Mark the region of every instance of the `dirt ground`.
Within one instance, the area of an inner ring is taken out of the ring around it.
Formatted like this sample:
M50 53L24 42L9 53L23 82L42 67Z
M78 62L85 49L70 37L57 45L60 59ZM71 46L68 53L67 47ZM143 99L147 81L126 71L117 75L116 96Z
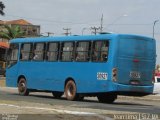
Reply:
M6 86L5 81L6 80L1 80L0 78L0 87L5 87Z

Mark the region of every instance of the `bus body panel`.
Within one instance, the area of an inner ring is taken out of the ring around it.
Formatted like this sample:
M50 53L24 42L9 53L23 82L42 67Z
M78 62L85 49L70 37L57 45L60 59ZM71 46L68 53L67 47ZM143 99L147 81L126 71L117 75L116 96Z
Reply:
M138 85L151 85L152 83L153 74L155 66L155 55L156 57L155 50L155 43L153 39L149 39L138 37L125 37L127 38L120 37L119 42L117 60L117 67L119 72L118 75L118 83L129 85L133 84Z
M46 90L51 91L64 91L64 86L65 80L69 79L68 78L72 79L76 82L77 90L78 93L83 93L88 92L88 93L100 91L103 92L109 91L109 83L111 80L109 79L110 75L106 80L98 80L97 78L97 74L100 73L107 73L108 76L110 71L109 67L108 69L107 69L103 67L103 63L102 65L97 65L100 63L84 63L78 62L80 63L60 62L54 62L56 63L48 62L44 64L40 62L33 62L33 65L32 64L32 63L27 62L20 65L19 77L21 75L25 75L25 76L27 80L27 87L30 89ZM31 70L30 67L34 65L34 66ZM26 70L30 69L30 73ZM99 66L98 70L97 67L97 66ZM85 67L83 66L84 64L85 66ZM69 68L67 67L70 66Z
M19 67L19 63L16 63L16 64L9 68L6 68L6 86L11 87L17 87L18 73Z
M111 34L111 35L83 36L77 37L79 36L71 37L35 38L30 38L19 39L11 41L11 44L16 43L26 43L47 42L60 41L58 42L67 41L80 41L84 40L85 41L89 40L93 41L100 40L109 40L109 53L107 62L91 62L93 61L85 62L75 62L77 61L70 62L66 62L58 61L54 62L42 61L19 61L17 65L7 69L7 86L17 87L17 83L18 77L22 75L26 77L27 83L27 87L30 89L44 90L51 91L59 91L63 92L65 87L65 81L68 79L72 79L75 81L77 89L77 93L97 93L116 92L117 94L121 94L117 92L135 92L148 93L152 93L153 89L152 79L152 75L155 65L155 40L144 37L141 37L133 35L117 35ZM112 81L112 68L118 68L117 81ZM132 78L131 75L132 74L136 76L136 78ZM16 77L12 78L13 73ZM140 77L135 75L139 74L140 73Z

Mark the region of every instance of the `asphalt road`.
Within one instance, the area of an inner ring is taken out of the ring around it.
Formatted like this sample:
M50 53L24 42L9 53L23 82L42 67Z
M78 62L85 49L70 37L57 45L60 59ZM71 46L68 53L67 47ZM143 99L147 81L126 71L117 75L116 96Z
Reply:
M56 109L62 108L69 109L73 111L84 111L96 113L101 114L105 114L116 113L114 114L123 113L133 113L146 114L153 115L151 114L159 115L159 120L160 118L160 101L147 101L143 100L125 99L118 99L112 104L107 104L99 103L97 99L94 97L88 97L83 100L85 101L69 101L65 99L65 97L60 98L62 99L57 99L53 98L51 93L32 93L28 96L19 96L16 89L9 89L3 88L5 89L0 88L0 101L9 101L7 100L14 102L18 105L18 103L21 104L25 103L40 104L53 106L58 106Z
M160 115L160 101L154 102L156 101L144 101L126 100L117 99L113 104L107 104L99 103L97 99L95 97L85 98L84 101L70 101L66 100L63 96L61 99L55 99L52 95L51 93L32 93L28 96L22 96L18 95L17 90L13 90L13 89L10 91L0 90L0 100L6 100L19 101L23 101L35 103L40 103L54 105L69 106L73 106L73 105L80 108L87 108L103 110L109 110L133 112L151 113L159 113Z

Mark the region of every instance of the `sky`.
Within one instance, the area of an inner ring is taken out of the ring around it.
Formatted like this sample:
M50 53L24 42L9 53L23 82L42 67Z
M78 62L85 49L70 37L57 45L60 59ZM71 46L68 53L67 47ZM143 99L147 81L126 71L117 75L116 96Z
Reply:
M24 19L30 22L35 25L41 25L41 34L46 35L47 31L55 34L53 35L64 35L64 28L70 28L71 35L78 35L85 34L83 35L91 34L91 27L100 27L102 15L103 13L103 31L106 32L122 33L129 34L136 34L151 37L153 37L153 25L155 20L160 20L160 0L1 0L5 5L6 7L4 11L6 16L0 16L0 20L9 20ZM154 32L154 36L156 40L157 48L157 64L160 64L160 21L155 23Z

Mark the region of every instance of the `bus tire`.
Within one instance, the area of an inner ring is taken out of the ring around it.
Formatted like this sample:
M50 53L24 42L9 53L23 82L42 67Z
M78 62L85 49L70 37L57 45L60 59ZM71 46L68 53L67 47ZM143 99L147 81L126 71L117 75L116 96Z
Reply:
M65 88L65 95L67 99L72 101L77 100L78 95L77 95L76 91L77 92L76 84L75 84L73 80L70 80L66 83Z
M28 96L29 94L29 89L28 91L27 86L25 78L23 78L23 77L19 79L18 84L18 91L20 95L24 96Z
M117 95L113 93L103 93L105 94L101 94L97 95L97 97L99 101L99 102L103 103L107 103L111 104L112 103L117 99Z
M79 95L77 98L78 101L83 101L84 100L84 96Z
M52 92L52 95L56 98L61 98L61 97L63 94L63 92Z

